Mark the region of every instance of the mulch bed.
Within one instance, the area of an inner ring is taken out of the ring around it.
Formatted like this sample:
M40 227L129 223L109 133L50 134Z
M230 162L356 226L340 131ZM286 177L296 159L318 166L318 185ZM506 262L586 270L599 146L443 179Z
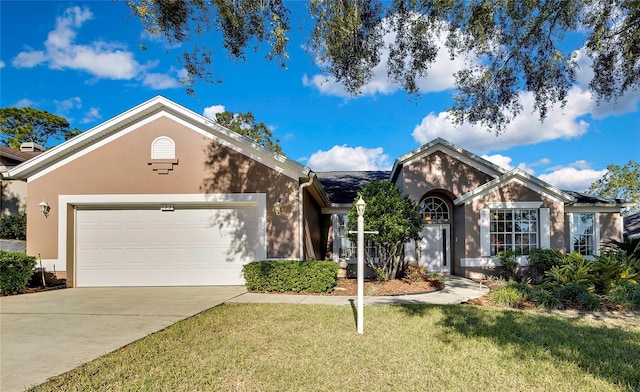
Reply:
M365 280L364 289L364 295L371 296L379 296L400 295L424 293L436 291L444 288L444 281L437 279L431 279L426 281L412 282L411 283L396 279L384 282L380 282L371 280ZM343 278L339 278L337 287L328 295L339 296L357 296L357 279Z

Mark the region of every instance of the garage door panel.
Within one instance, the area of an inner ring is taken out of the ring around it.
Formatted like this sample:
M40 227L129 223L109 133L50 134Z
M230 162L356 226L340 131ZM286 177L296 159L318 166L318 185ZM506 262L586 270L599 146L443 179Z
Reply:
M255 206L242 208L179 209L169 212L163 212L158 209L122 210L78 210L76 217L76 281L78 286L166 286L228 284L244 284L241 269L243 265L254 260L258 249L258 212Z

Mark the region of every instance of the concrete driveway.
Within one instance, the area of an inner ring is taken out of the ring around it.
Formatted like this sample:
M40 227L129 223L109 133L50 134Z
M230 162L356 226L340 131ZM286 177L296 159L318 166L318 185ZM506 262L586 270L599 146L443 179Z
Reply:
M80 365L207 309L220 304L245 292L244 286L199 287L74 288L0 298L0 390L4 392L22 391L28 387L42 383L50 377L69 371Z

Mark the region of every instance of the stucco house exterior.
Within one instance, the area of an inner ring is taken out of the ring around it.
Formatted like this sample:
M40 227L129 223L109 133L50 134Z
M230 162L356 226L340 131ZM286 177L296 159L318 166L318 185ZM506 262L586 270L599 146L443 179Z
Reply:
M387 179L420 203L425 224L422 241L405 245L405 257L430 269L465 276L494 272L497 252L504 249L528 250L549 247L591 255L599 253L599 242L606 238L622 238L621 200L600 199L557 189L517 169L508 171L440 138L398 158L391 171L316 173L302 164L272 152L202 116L159 95L8 171L12 178L27 180L30 199L44 201L51 207L47 218L41 214L37 203L28 204L27 254L40 255L46 268L65 274L70 286L242 285L242 266L249 261L271 259L324 259L353 263L352 245L345 236L346 214L357 193L369 180Z

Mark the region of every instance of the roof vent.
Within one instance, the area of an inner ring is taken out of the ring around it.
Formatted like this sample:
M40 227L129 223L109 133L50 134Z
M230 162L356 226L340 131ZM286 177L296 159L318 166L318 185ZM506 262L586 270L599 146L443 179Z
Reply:
M43 146L33 142L23 142L20 147L20 151L25 152L41 152L45 151Z

